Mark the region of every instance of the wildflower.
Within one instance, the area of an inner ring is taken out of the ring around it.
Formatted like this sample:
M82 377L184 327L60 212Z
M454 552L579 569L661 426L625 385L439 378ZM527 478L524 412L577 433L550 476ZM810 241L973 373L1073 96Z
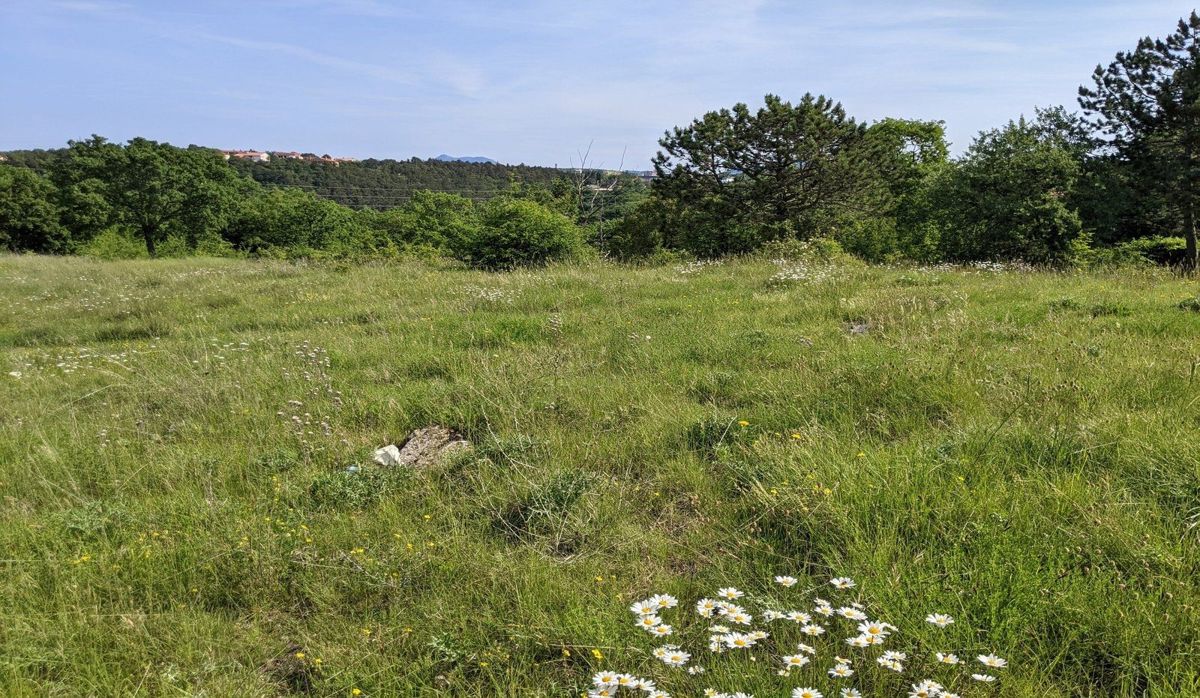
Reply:
M814 637L819 636L825 633L825 629L821 626L816 624L807 624L802 626L801 631L806 634Z
M816 655L816 649L809 645L802 643L798 643L797 648L800 651L812 655Z
M753 621L753 616L744 612L736 612L728 615L728 617L731 622L743 625L748 625Z
M631 612L637 615L652 615L657 612L657 607L652 598L634 603L630 608Z
M670 625L664 624L653 626L649 632L660 637L665 637L673 634L673 629Z
M672 596L665 594L657 594L648 600L659 608L675 608L678 604L678 599Z
M769 609L763 611L763 619L765 622L769 622L780 619L786 617L781 612Z
M792 698L823 698L823 694L815 688L805 687L803 688L795 688L792 692Z
M817 598L816 603L814 608L814 612L827 617L833 616L835 612L832 606L827 602Z
M617 688L604 687L590 690L587 694L587 698L614 698L617 694Z
M704 673L705 668L701 666L691 666L693 667L688 667L687 671L689 675L698 675Z
M905 661L907 657L906 653L902 652L894 651L885 651L881 656L881 658L890 660L899 661Z
M954 619L949 615L940 613L931 613L926 617L925 621L940 628L944 628L953 623L954 623Z
M714 633L720 633L722 634L731 632L731 630L728 626L722 625L714 625L710 627L710 631Z
M786 669L799 668L805 666L811 661L809 657L804 655L788 655L781 658Z
M971 678L977 681L989 683L995 681L996 677L989 675L988 674L976 674L972 674Z
M1003 668L1007 667L1007 661L998 657L994 654L978 655L977 660L981 663L990 668Z
M749 634L752 639L756 640L761 640L765 639L769 637L769 633L761 630L756 630Z
M863 611L853 607L848 606L837 609L837 614L847 619L859 621L866 620L867 616Z
M842 688L840 692L841 698L863 698L861 692L855 689L851 688Z
M857 629L862 635L886 637L895 628L889 624L876 621L862 622L857 627Z
M870 636L859 635L854 637L846 638L844 643L856 648L864 648L870 645Z
M741 427L745 427L749 426L749 422L745 420L739 420L737 424Z
M733 600L743 597L745 593L733 587L726 587L718 590L718 596L722 597L729 600Z
M856 586L855 582L851 578L845 577L839 577L831 580L830 584L838 589L848 589Z
M782 586L787 587L791 587L798 583L798 581L795 577L789 576L777 576L774 578L776 583Z
M659 690L652 690L647 694L646 698L670 698L670 696L667 692Z
M811 623L811 615L800 611L789 611L787 614L787 619L797 623L806 624Z
M596 674L592 677L593 685L600 687L616 686L618 679L617 673L605 671Z
M662 660L669 666L681 667L687 664L691 657L689 653L676 649L667 654L667 656Z
M744 608L736 604L726 601L718 602L718 612L726 616L737 613L745 613L746 611Z
M350 694L353 696L357 696L362 695L362 690L356 687L351 689Z
M741 633L730 633L721 637L724 645L732 649L747 649L755 644L756 640L748 635Z
M877 660L880 666L898 672L903 672L904 668L901 662L893 660L886 660L881 657Z
M701 616L707 618L711 617L716 612L718 608L717 602L711 599L704 598L706 599L700 599L696 604L696 612Z
M833 678L847 678L853 675L854 671L846 664L838 664L826 672Z
M935 656L938 662L950 665L956 665L962 662L954 653L948 653L936 652Z
M600 649L593 649L591 652L594 658L598 660L603 660L603 655Z
M936 698L942 691L942 685L932 680L925 680L917 684L912 684L912 690L908 693L908 698Z
M643 615L638 620L638 626L648 630L662 623L661 618L656 615Z
M635 677L626 673L617 675L617 687L633 687L639 680Z
M656 689L656 685L653 680L644 678L637 678L632 686L635 689L647 692L651 692Z

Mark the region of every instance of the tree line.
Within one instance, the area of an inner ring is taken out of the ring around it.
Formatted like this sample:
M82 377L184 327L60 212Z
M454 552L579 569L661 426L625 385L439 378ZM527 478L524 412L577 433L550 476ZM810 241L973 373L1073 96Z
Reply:
M226 163L213 149L176 147L139 138L120 145L98 137L70 143L66 150L13 153L0 167L0 245L19 252L119 254L135 240L147 255L191 253L304 256L444 253L490 269L593 253L622 258L670 255L709 257L749 252L774 241L825 238L868 260L962 261L1009 260L1055 265L1091 260L1146 258L1194 269L1197 263L1196 227L1200 147L1200 19L1194 12L1163 39L1146 38L1098 68L1079 93L1078 112L1055 106L979 134L961 156L950 157L942 122L887 119L868 124L856 120L831 98L807 94L793 102L771 94L756 108L741 104L711 112L665 133L653 162L657 177L648 189L635 179L592 171L419 161Z

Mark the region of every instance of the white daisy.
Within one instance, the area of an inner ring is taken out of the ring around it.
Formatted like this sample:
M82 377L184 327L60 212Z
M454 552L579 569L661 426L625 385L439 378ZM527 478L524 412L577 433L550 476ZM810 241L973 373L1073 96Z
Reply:
M824 634L825 630L822 626L815 624L807 624L802 626L801 630L804 634L815 637Z
M810 614L799 611L789 611L787 614L787 619L793 622L804 624L810 623L812 618Z
M648 599L636 602L630 607L630 611L637 615L650 615L656 612L657 608L653 601Z
M993 654L988 654L986 655L978 655L977 660L981 663L990 668L1003 668L1007 667L1007 661Z
M972 674L971 678L977 681L990 683L995 681L996 677L990 675L984 674Z
M659 608L675 608L678 604L678 599L672 596L665 594L658 594L648 600Z
M841 698L863 698L862 694L857 690L853 688L842 688L840 692Z
M941 628L944 628L955 622L953 618L947 614L937 613L932 613L927 616L925 620L929 623Z
M805 666L811 661L809 657L801 654L799 655L788 655L781 658L786 669L799 668Z
M838 664L826 672L833 678L848 678L854 674L854 670L850 668L850 666L846 664Z
M717 595L723 598L731 600L741 598L745 593L733 587L719 588Z
M843 617L851 620L862 621L867 619L867 614L856 608L848 606L837 609L837 614Z
M830 584L836 588L841 589L847 589L855 587L855 583L853 579L846 577L839 577L831 580Z
M938 662L950 665L956 665L961 663L961 661L954 653L948 653L936 652L935 656Z
M729 633L722 638L725 645L732 649L747 649L755 644L755 639L743 633Z
M665 624L660 624L649 629L650 633L660 637L665 637L673 634L673 630L672 626Z
M786 576L777 576L774 578L776 583L782 586L787 587L791 587L798 583L798 580L794 577L784 575Z
M895 628L889 624L876 621L869 621L858 624L857 629L861 635L865 635L886 637Z
M644 615L639 618L637 622L638 626L646 629L650 629L662 623L661 618L656 615Z
M704 598L696 602L696 612L703 617L707 618L712 616L717 610L718 606L715 600Z
M815 688L805 687L803 688L795 688L792 692L792 698L823 698L823 694Z
M615 673L606 671L595 674L592 679L595 686L602 687L615 686L619 676Z

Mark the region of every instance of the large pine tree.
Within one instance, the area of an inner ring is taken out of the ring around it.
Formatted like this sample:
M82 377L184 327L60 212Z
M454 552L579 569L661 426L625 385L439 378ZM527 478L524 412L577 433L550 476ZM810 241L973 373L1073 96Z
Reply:
M1151 188L1161 191L1172 204L1173 211L1186 241L1186 266L1193 271L1197 265L1196 219L1200 184L1200 19L1194 11L1188 18L1180 21L1175 32L1164 39L1142 38L1133 51L1118 53L1109 67L1098 66L1093 76L1094 87L1081 87L1079 101L1093 126L1103 134L1109 147L1125 162L1131 172Z

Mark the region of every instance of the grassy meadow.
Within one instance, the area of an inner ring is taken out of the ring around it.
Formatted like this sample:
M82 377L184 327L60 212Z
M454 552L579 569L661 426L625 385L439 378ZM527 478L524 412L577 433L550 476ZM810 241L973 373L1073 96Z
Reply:
M580 696L603 669L645 676L675 697L739 691L765 698L810 685L832 698L850 686L867 696L902 696L927 677L964 696L1194 696L1200 693L1200 322L1196 283L1159 271L1070 272L872 267L748 259L721 264L632 268L598 264L489 275L431 262L349 266L197 259L116 262L3 255L0 271L0 696ZM760 622L763 609L812 611L815 597L861 605L868 616L897 626L885 649L907 653L902 674L877 665L878 648L849 648L854 622L819 618L828 634L809 638L791 621ZM371 463L372 451L430 423L455 427L474 443L472 452L420 471L385 470ZM768 638L749 650L711 654L694 602L734 585ZM636 627L629 605L658 592L681 601L662 615L675 632L662 640ZM683 645L702 674L667 666L650 653L665 642ZM779 657L811 642L818 654L809 665L781 677ZM1008 660L992 684L972 680L987 652ZM852 679L829 677L835 654L851 660ZM944 629L923 620L934 611L955 617ZM962 666L939 665L934 652L956 652ZM839 575L855 579L853 590L831 588ZM775 575L796 576L794 588L773 583Z

